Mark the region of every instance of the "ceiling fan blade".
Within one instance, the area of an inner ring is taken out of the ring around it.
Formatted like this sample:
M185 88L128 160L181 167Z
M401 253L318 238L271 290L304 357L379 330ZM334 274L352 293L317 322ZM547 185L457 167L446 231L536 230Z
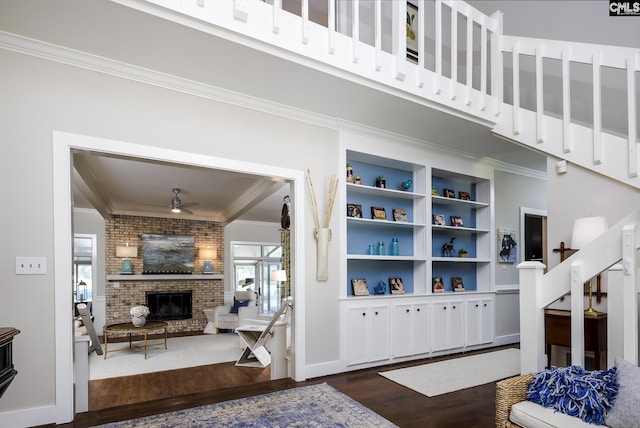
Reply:
M189 203L184 203L180 204L180 207L181 209L197 205L199 204L196 202L191 202Z
M185 213L192 216L193 212L187 209L183 208L183 206L180 207L181 213Z

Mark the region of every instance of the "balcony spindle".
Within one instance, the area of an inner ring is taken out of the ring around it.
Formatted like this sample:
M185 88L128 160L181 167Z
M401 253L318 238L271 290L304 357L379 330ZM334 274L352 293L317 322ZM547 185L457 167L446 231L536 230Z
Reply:
M436 96L441 93L442 62L442 9L441 2L435 2L435 57L434 59L435 63L434 86Z
M570 54L568 46L562 53L562 76L563 98L563 150L566 154L572 151L571 126L571 115L570 84Z
M472 103L471 96L473 73L473 19L467 15L466 18L467 22L466 57L466 96L465 105L469 106Z
M635 96L636 98L635 83L635 73L636 65L633 57L629 57L627 60L627 89L628 111L628 148L629 170L629 177L636 177L638 173L638 161L637 144L636 109Z
M488 95L487 90L487 33L488 31L486 23L486 19L483 15L481 26L481 35L480 60L481 64L480 75L480 80L481 102L480 110L483 111L486 109L486 99Z
M281 5L282 0L274 0L273 5L272 26L272 30L274 34L278 34L280 29L280 19L282 4Z
M374 67L377 72L381 69L381 61L380 59L382 51L382 19L381 2L377 1L374 4L374 12L375 50Z
M598 52L593 55L592 61L593 81L593 132L593 164L601 164L603 157L601 136L602 128L602 117L601 94L601 64L600 53Z
M308 0L302 0L301 21L302 26L301 31L301 37L302 43L306 45L309 40L309 15L308 17L309 7Z
M543 53L542 55L543 47L539 46L535 48L536 86L536 139L537 143L544 143L544 133L545 129L544 122L544 102L543 79L544 75L543 64Z
M394 78L401 81L405 80L406 74L406 7L406 1L396 1L392 3L392 52L395 57L394 62L395 69L394 72Z
M513 134L516 135L520 134L520 102L519 59L519 42L514 42L512 50L512 60L513 86Z
M359 14L359 0L352 0L352 59L353 63L358 63L359 59L359 45L360 29L359 25L360 21Z
M455 3L451 5L451 67L450 90L450 99L455 100L457 96L456 90L457 82L457 69L458 65L457 56L457 47L458 43L457 34L457 9Z

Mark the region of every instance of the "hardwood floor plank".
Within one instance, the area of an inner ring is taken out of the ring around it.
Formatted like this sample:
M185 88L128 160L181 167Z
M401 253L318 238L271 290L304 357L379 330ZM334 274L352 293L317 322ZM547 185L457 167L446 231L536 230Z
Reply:
M402 428L422 427L437 428L466 427L495 427L495 382L434 397L427 397L379 375L378 372L508 348L504 346L485 350L366 369L317 378L302 382L296 382L291 379L270 381L270 369L236 367L234 363L226 363L108 379L90 381L90 412L78 414L72 423L59 425L66 428L87 428L91 426L168 412L262 394L307 385L325 382Z

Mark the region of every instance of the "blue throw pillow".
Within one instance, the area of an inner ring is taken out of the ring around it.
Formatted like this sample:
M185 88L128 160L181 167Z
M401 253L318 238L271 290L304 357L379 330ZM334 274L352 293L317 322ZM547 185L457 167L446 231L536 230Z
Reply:
M565 368L555 367L535 374L534 380L530 384L527 396L528 400L571 416L578 417L587 423L604 424L606 415L611 408L618 393L617 371L615 367L608 370L600 370L588 371L578 366L572 366Z
M238 308L241 307L246 307L248 306L250 301L249 300L241 301L235 299L235 296L234 299L234 303L232 308L230 309L230 313L238 313Z

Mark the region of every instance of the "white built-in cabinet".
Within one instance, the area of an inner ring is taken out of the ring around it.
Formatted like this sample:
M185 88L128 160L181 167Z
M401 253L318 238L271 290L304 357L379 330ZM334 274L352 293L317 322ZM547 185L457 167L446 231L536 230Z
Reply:
M432 332L432 350L434 352L460 348L464 347L464 301L461 299L453 300L442 300L434 302L433 307L430 327Z
M345 205L342 209L342 228L345 237L342 252L344 260L344 281L340 289L345 337L346 362L348 366L376 365L488 346L495 341L495 296L492 283L493 256L492 209L492 176L474 176L471 164L464 172L464 162L455 162L458 171L447 170L441 162L437 168L426 158L421 162L419 156L381 156L369 154L367 150L349 148L344 151L345 166L354 180L343 185ZM390 283L393 278L402 278L404 294L391 294ZM432 287L435 277L442 278L445 287L444 292L435 293ZM452 289L452 278L460 277L464 283L464 291L458 292ZM365 297L354 291L353 280L366 283ZM397 255L390 252L391 243L397 239L401 249ZM387 187L376 187L376 176L385 176ZM455 252L442 252L442 245L453 241ZM468 251L464 257L458 254L460 247ZM383 252L376 251L381 242L385 248ZM454 219L463 221L462 225L454 225ZM435 213L444 223L436 222Z
M494 299L490 298L471 298L465 302L466 312L466 336L465 345L470 346L493 342L494 338Z
M407 303L396 303L392 304L392 330L393 334L392 339L392 355L394 358L412 356L430 352L429 329L425 327L429 325L429 316L430 306L427 302L417 303L405 302Z
M347 364L351 365L356 364L379 361L388 360L391 355L390 337L391 331L391 326L390 309L388 305L380 304L373 304L369 306L363 306L359 305L348 308L347 313Z

